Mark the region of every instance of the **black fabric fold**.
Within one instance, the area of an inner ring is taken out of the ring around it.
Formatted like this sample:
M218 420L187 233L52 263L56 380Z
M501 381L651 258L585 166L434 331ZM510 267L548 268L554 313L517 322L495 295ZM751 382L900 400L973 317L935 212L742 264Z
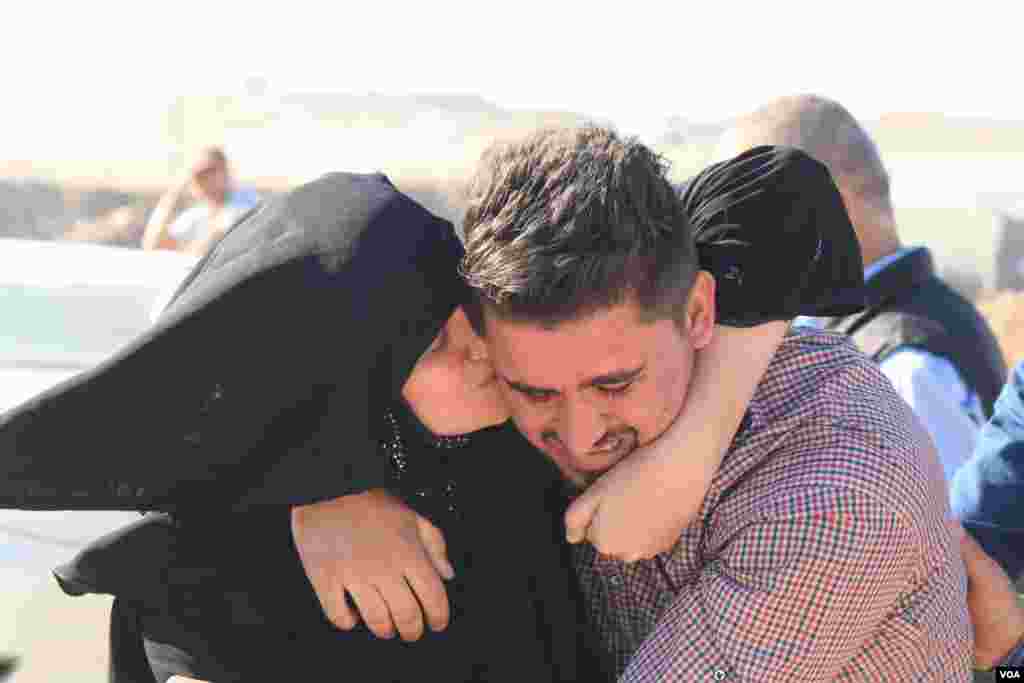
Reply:
M846 315L862 310L865 304L863 265L856 236L840 195L826 167L797 149L763 145L704 169L679 190L693 229L701 267L711 272L716 278L719 323L743 328L774 320L787 320L800 316Z
M381 175L338 174L324 176L264 205L234 227L189 276L155 326L105 362L0 415L0 506L36 509L149 509L173 511L186 507L235 507L306 503L382 485L389 472L376 456L370 416L396 396L415 362L466 293L456 268L463 252L450 223L436 217L397 190Z

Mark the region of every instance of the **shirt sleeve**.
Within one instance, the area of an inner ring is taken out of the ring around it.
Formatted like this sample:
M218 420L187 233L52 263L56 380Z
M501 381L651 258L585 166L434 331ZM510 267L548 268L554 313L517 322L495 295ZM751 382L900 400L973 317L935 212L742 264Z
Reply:
M679 593L631 661L621 680L625 683L673 681L831 681L891 612L920 551L914 535L902 518L868 495L841 489L813 488L777 498L753 521L727 541L722 552L707 563L697 579Z
M951 482L956 472L970 457L977 443L979 426L970 416L969 411L972 395L957 371L948 360L920 350L909 349L895 353L880 363L880 368L892 383L897 392L910 406L934 442L947 482Z
M177 242L181 244L187 243L193 240L197 237L197 225L202 218L202 210L198 207L193 207L183 212L173 221L168 230L168 235Z

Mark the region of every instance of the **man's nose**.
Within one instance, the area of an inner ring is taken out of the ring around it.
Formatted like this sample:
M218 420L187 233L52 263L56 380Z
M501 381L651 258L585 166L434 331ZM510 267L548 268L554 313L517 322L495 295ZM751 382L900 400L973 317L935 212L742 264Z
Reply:
M570 456L583 462L604 435L606 430L605 422L598 408L589 404L585 401L577 399L566 401L559 430L561 439L569 452Z

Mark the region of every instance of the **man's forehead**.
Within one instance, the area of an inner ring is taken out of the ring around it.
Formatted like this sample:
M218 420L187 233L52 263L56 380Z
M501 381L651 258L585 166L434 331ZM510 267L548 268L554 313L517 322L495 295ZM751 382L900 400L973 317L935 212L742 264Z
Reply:
M587 382L599 377L633 371L647 364L655 340L656 326L641 322L633 310L609 310L602 313L548 327L532 322L489 319L487 323L487 338L493 360L499 372L505 379L533 387L546 388Z

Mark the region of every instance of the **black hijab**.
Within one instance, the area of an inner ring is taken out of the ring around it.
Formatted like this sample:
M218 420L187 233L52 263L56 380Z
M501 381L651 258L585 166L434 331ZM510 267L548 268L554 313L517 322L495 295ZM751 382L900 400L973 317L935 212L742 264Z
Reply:
M864 309L865 301L862 260L856 235L840 194L827 168L800 150L776 146L757 146L729 160L711 165L687 182L679 192L692 227L702 268L715 274L719 323L735 326L751 326L772 320L786 320L801 316L847 315Z
M463 251L450 223L434 216L394 188L385 176L336 173L321 178L264 204L243 218L188 276L155 326L108 360L0 416L0 502L2 506L41 509L163 509L306 503L387 484L390 472L375 448L374 420L397 394L418 358L466 294L456 268Z

